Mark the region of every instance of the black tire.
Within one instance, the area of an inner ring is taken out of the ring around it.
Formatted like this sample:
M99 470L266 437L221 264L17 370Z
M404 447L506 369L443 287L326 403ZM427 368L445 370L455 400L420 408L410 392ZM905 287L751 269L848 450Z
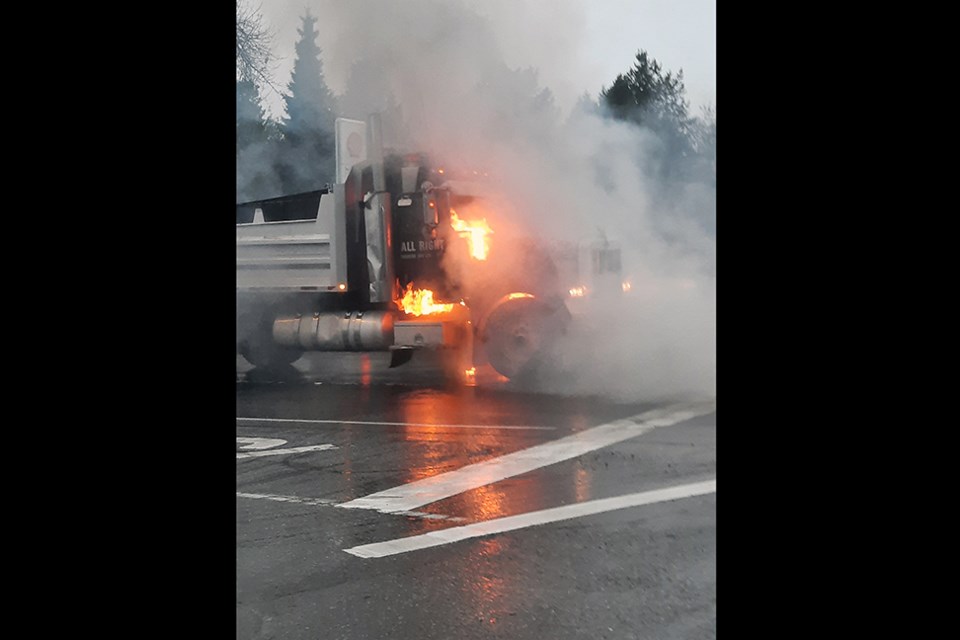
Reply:
M247 341L241 344L240 349L241 355L254 366L260 368L278 368L290 365L299 359L303 354L303 350L279 346L273 343L271 338L269 342L262 340Z
M487 314L479 329L479 337L484 349L486 358L497 372L510 379L528 378L549 361L549 355L555 343L565 328L567 311L533 297L525 297L513 299L504 299Z
M286 347L276 344L272 337L273 314L262 313L258 319L254 322L254 326L238 344L238 349L241 355L256 368L275 369L289 366L300 358L305 353L302 349Z

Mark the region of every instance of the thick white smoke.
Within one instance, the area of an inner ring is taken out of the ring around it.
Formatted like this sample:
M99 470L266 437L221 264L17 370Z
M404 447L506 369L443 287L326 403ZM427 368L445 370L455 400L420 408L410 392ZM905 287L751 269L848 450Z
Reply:
M560 107L547 82L531 66L548 54L562 57L572 68L578 64L582 24L576 5L565 2L512 3L505 0L477 2L442 0L319 0L308 5L317 18L326 73L331 86L340 93L344 116L359 118L389 108L403 126L392 138L453 166L474 166L489 171L499 209L490 221L496 232L493 243L507 242L512 233L571 243L601 235L621 243L624 275L630 277L631 291L619 301L596 305L570 329L562 357L574 372L550 383L553 390L603 393L626 399L715 394L715 239L701 221L712 216L714 189L697 183L683 186L684 196L662 206L662 185L652 178L658 142L650 132L579 109L569 113Z

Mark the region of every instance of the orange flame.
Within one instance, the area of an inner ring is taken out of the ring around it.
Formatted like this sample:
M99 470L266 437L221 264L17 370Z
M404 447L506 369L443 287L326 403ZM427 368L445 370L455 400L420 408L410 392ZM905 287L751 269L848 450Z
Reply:
M455 211L451 209L451 225L454 230L457 231L459 236L468 240L471 256L479 260L486 260L489 249L489 240L488 235L494 233L487 223L485 218L480 220L466 221L459 218Z
M434 292L428 289L413 289L413 283L408 284L405 292L402 298L395 301L399 309L410 315L417 316L451 312L453 308L453 303L448 304L436 302L433 300Z

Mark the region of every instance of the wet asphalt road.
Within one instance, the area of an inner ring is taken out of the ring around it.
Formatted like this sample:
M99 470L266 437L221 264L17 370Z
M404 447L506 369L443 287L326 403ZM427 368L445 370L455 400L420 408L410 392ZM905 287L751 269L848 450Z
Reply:
M714 492L552 521L411 550L378 557L359 557L348 549L445 530L472 531L474 522L498 523L500 518L670 487L681 487L716 479L716 414L711 410L578 454L548 444L577 433L587 440L598 426L661 408L668 413L676 403L626 404L595 399L551 396L518 389L481 370L476 387L452 384L428 358L388 371L384 354L304 357L288 370L272 373L254 370L237 358L237 638L712 638L716 636L716 496ZM441 498L400 512L336 506L389 490L399 491L429 477L441 487ZM478 470L463 492L442 483L458 470L483 461L499 470L502 456L543 445L528 470L504 477Z

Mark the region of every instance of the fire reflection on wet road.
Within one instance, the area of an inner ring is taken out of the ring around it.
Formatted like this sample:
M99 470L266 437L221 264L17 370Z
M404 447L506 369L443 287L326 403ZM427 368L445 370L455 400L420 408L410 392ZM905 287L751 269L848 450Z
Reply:
M498 636L516 638L713 637L715 620L715 500L708 496L617 511L481 537L378 559L364 559L343 552L347 548L384 542L715 477L715 414L707 414L502 479L474 477L470 488L403 513L336 507L431 478L439 479L464 468L557 441L654 408L648 404L616 404L599 399L540 396L491 386L461 387L443 384L385 385L374 359L360 360L350 384L334 384L298 369L298 377L263 383L238 374L237 417L237 438L269 438L291 449L330 444L325 450L237 460L237 638L334 638L397 637L437 638Z
M496 569L497 560L503 549L504 541L501 537L479 540L473 553L475 557L472 564L482 569L465 575L463 587L466 596L474 605L471 616L489 625L496 625L499 619L509 612L506 599L510 576L498 573Z

